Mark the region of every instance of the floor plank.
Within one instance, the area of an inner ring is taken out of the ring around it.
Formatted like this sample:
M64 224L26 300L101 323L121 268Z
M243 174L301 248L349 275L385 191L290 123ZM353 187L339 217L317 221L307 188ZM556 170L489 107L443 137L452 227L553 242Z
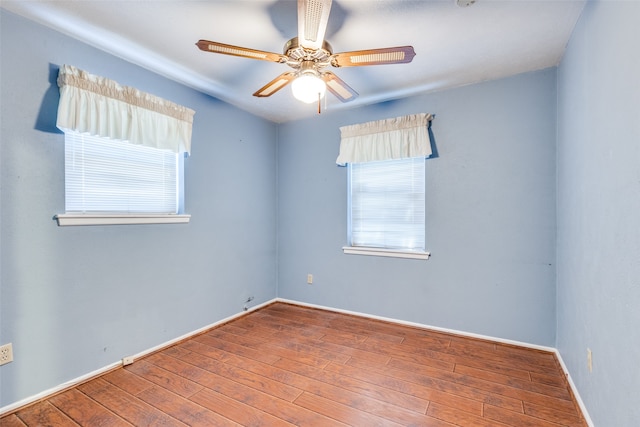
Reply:
M96 401L132 424L137 426L147 425L185 426L185 424L155 408L143 401L100 378L99 378L78 386L78 389Z
M51 403L80 425L107 426L111 427L130 426L132 425L76 389L70 389L49 399L50 404Z
M2 424L0 424L4 427L26 427L26 424L22 421L20 419L17 415L13 414L1 418Z
M424 414L429 403L427 399L415 396L400 390L400 391L384 387L374 387L371 382L366 381L356 378L344 376L327 370L320 370L289 360L281 360L274 365L278 367L298 374L299 375L315 379L321 382L335 386L342 390L346 390L357 393L375 400L382 401L407 409Z
M445 387L440 387L434 383L432 387L426 387L421 384L411 381L400 379L396 377L388 376L384 370L371 370L367 368L352 366L341 366L333 364L327 369L336 373L341 377L346 377L357 378L386 389L393 390L412 396L427 400L431 402L439 402L447 404L459 410L481 415L482 409L482 402L452 393L453 390Z
M59 426L63 427L72 426L79 426L74 421L48 401L44 401L26 408L17 413L18 418L28 426ZM4 425L4 418L1 420Z
M238 426L239 424L196 403L161 387L155 386L138 394L137 397L149 404L181 421L190 426L202 426L204 427L217 426L223 427L228 426Z
M209 389L205 389L195 394L190 400L220 414L225 417L236 422L241 425L246 426L285 427L290 427L294 425L254 407L229 397L221 393L218 393Z
M136 426L147 425L190 426L379 426L474 427L492 426L581 427L586 426L557 359L553 353L306 307L276 302L212 329L44 400L18 410L0 419L2 426Z
M450 423L457 426L466 427L505 427L511 425L515 426L520 424L504 424L472 414L461 411L457 411L455 408L448 406L435 403L429 407L427 414L433 417Z

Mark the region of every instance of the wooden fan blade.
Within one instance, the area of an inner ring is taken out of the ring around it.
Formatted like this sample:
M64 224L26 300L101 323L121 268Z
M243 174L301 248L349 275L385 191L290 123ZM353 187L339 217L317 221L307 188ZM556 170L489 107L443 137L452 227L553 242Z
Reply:
M300 45L304 48L313 50L322 48L326 29L330 12L332 0L298 0L298 40Z
M285 72L274 79L253 94L253 96L260 97L266 97L270 96L281 89L295 79L295 72Z
M327 72L322 73L321 78L326 83L327 89L341 101L344 102L348 102L354 100L359 94L341 79L333 73L327 71Z
M395 47L356 51L339 53L335 54L331 57L331 65L338 67L365 66L374 65L410 63L415 55L414 47L410 46L402 46L400 47Z
M201 51L216 53L261 60L283 63L287 60L286 56L280 54L257 50L231 45L205 40L199 40L196 44Z

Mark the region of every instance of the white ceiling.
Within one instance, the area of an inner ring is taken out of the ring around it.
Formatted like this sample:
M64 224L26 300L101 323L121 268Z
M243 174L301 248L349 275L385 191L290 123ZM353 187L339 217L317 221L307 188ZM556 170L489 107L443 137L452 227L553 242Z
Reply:
M478 0L473 6L461 7L453 0L334 0L325 39L331 43L335 52L408 45L413 45L417 54L412 63L363 67L335 68L331 70L360 94L355 101L343 104L327 93L325 110L335 110L388 100L422 92L444 89L551 67L559 63L585 0ZM39 22L129 61L275 122L283 122L314 115L317 107L296 101L287 87L268 98L256 98L251 95L282 72L290 70L286 65L199 51L195 44L199 38L281 54L286 41L297 35L297 12L295 0L141 0L133 1L73 0L1 0L3 8Z

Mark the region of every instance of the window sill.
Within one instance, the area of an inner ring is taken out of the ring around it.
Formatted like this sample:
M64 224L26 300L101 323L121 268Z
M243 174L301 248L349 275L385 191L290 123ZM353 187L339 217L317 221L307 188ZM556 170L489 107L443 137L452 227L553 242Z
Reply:
M190 215L178 214L59 214L54 216L59 226L76 226L99 225L120 225L143 224L165 224L188 223L190 219Z
M414 259L428 260L431 254L428 252L417 252L394 250L379 248L357 247L349 247L343 247L343 251L345 254L364 255L375 256L390 257Z

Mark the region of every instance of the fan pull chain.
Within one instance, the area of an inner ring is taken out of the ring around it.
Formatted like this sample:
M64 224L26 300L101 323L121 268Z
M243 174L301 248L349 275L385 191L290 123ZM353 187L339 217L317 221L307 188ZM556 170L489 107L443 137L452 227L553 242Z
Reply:
M319 91L318 96L318 114L321 114L321 94Z

